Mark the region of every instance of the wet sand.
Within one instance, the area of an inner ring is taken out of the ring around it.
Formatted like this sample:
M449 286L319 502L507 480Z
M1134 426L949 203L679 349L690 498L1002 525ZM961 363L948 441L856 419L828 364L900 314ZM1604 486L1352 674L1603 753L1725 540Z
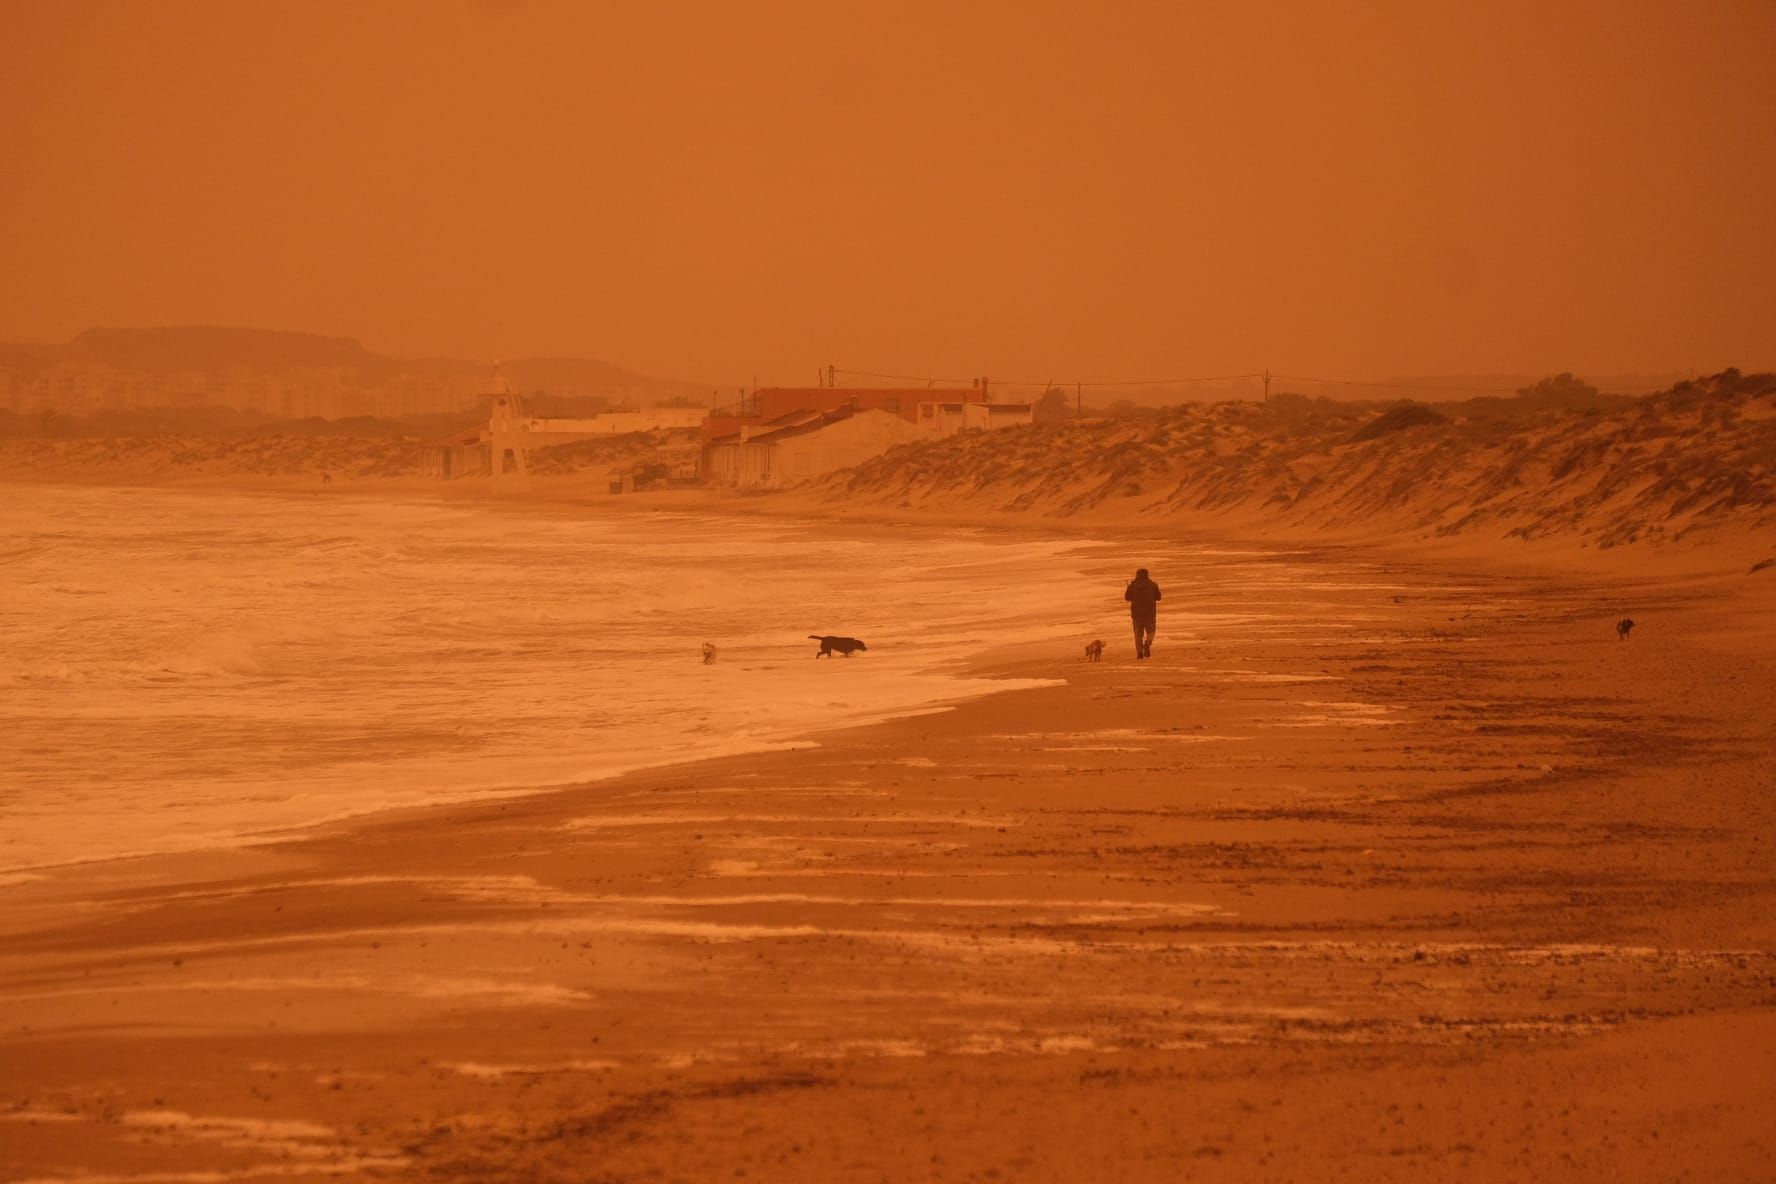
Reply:
M1162 623L1154 661L1136 664L1119 633L1095 666L1071 653L1004 651L986 659L1001 672L1069 681L846 732L792 752L685 765L494 805L408 812L248 851L93 865L9 886L0 921L0 1180L1077 1180L1770 1179L1776 1172L1769 1099L1776 1094L1776 702L1776 571L1702 578L1508 574L1325 549L1305 561L1348 612L1293 617L1283 583L1225 607L1275 615L1270 624L1179 638ZM1642 622L1626 644L1610 628L1623 614Z

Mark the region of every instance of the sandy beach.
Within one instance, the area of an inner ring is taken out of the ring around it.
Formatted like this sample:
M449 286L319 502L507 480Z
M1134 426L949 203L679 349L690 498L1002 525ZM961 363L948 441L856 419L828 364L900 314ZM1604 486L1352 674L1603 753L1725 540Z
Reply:
M0 1184L1776 1184L1776 286L1776 0L1673 4L980 3L877 6L483 0L0 4Z
M818 737L794 749L653 770L493 804L394 813L240 850L90 864L10 883L0 912L0 1180L1762 1180L1776 1172L1768 1099L1776 1088L1776 597L1736 560L1687 575L1511 571L1458 557L1403 559L1396 551L1274 546L1278 578L1163 607L1151 663L1118 631L1100 665L1071 646L1009 647L981 657L995 676L1065 681ZM1168 633L1166 607L1225 619ZM1630 614L1641 623L1620 643L1611 626Z

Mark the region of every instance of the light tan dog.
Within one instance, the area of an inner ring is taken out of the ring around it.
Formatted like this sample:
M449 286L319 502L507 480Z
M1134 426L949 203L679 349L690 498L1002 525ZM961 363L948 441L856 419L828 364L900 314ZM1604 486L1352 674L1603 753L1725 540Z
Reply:
M1100 662L1105 643L1100 639L1092 642L1085 646L1085 659L1090 662Z
M705 642L702 646L702 656L703 664L712 664L716 657L717 649L712 643Z

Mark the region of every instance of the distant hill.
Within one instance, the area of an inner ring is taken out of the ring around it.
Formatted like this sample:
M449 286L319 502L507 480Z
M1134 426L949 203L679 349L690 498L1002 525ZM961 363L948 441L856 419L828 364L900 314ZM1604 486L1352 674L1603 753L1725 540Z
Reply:
M403 358L375 353L354 338L325 336L303 332L214 326L92 327L63 344L0 344L0 365L29 372L61 363L100 363L120 370L160 375L190 372L221 374L239 370L267 374L328 369L350 372L361 383L383 383L402 375L467 376L489 374L492 361L439 358ZM502 372L515 389L571 396L625 395L657 398L685 395L707 397L707 385L646 376L601 360L569 357L505 359Z
M802 487L822 502L954 513L999 513L1122 523L1232 520L1391 536L1478 534L1493 537L1569 536L1601 545L1683 537L1699 530L1776 528L1776 375L1743 375L1731 370L1637 399L1599 398L1597 406L1571 410L1534 398L1453 403L1347 403L1293 396L1257 403L1196 404L1138 417L1080 419L910 444Z

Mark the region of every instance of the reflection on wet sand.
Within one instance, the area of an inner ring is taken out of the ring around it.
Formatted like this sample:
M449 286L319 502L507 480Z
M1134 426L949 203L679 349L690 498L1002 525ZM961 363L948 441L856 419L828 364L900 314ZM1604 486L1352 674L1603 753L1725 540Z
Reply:
M290 1161L336 1177L481 1161L544 1122L579 1154L628 1155L645 1171L667 1112L693 1111L741 1144L832 1105L907 1108L1003 1093L1005 1081L1169 1114L1165 1131L1191 1129L1178 1105L1232 1088L1319 1104L1435 1066L1419 1088L1459 1124L1471 1096L1550 1105L1570 1088L1570 1057L1599 1074L1627 1049L1658 1048L1676 1073L1746 1039L1776 968L1760 932L1758 864L1733 824L1757 782L1732 738L1756 736L1766 704L1733 693L1720 664L1767 659L1660 650L1653 684L1642 653L1558 626L1595 597L1594 588L1500 577L1499 605L1538 602L1553 625L1539 631L1517 608L1471 612L1454 655L1445 592L1398 575L1376 584L1417 589L1408 611L1361 579L1320 581L1349 602L1278 632L1263 599L1300 599L1291 580L1240 584L1200 556L1194 579L1246 605L1188 642L1161 637L1153 661L1088 663L1040 639L997 660L1025 689L824 736L793 750L660 768L565 790L360 821L253 850L30 874L11 885L0 993L26 1089L7 1131L72 1130L116 1164L143 1130L184 1162L275 1175ZM310 1124L277 1143L174 1113ZM160 1069L171 1043L203 1063L203 1087L168 1088ZM1694 1025L1680 1054L1659 1043L1672 1016ZM405 1099L398 1120L370 1103L371 1087ZM121 1113L163 1115L150 1126L113 1121Z

